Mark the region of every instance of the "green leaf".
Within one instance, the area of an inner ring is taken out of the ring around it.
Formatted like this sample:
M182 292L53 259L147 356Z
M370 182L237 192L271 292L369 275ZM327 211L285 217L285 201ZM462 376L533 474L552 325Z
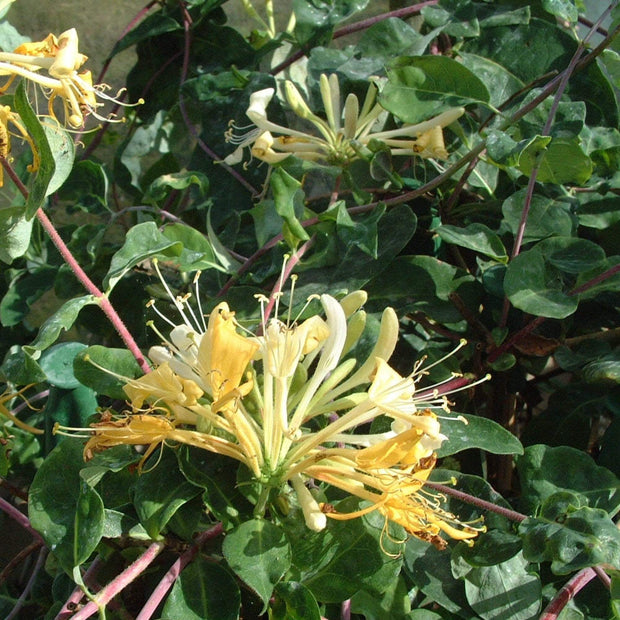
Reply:
M551 561L551 571L557 574L567 574L588 567L598 565L620 566L620 532L605 510L579 506L579 498L570 493L560 492L548 497L537 517L529 517L519 524L519 532L523 539L523 554L531 562Z
M55 165L53 174L46 190L46 196L51 194L56 191L62 186L69 176L72 170L75 158L75 145L71 134L61 127L56 125L43 124L42 126L46 136L48 144L54 158Z
M402 576L397 577L380 592L373 590L364 588L355 593L351 599L351 612L362 614L366 620L383 620L386 618L393 620L403 620L408 617L408 613L411 609L411 602L408 595L408 586Z
M86 348L86 345L78 342L65 342L56 345L47 350L41 357L40 364L42 370L46 373L47 379L51 384L64 389L74 389L81 385L77 378L74 376L73 365L74 359L79 352Z
M518 79L501 65L489 59L475 54L467 53L460 53L458 57L462 60L462 65L468 69L485 84L490 96L489 101L494 107L498 106L523 87L523 82Z
M494 566L473 567L464 575L466 596L471 606L478 615L485 620L503 620L507 618L514 620L532 620L540 611L542 592L541 580L538 576L527 571L529 564L520 553L510 559Z
M49 145L46 132L32 108L28 99L25 88L25 80L21 80L17 88L14 97L15 109L18 113L26 129L32 138L37 149L40 159L40 163L32 184L26 203L25 217L29 220L33 218L37 210L43 206L45 199L48 194L47 190L55 170L55 160Z
M562 236L570 236L576 226L576 222L567 203L554 200L534 193L532 197L524 234L524 243L545 238L553 235ZM509 228L514 235L518 231L527 190L523 189L516 192L507 198L502 205L502 213Z
M0 238L3 242L0 246L0 260L8 264L12 263L14 259L22 257L29 247L33 224L33 220L25 217L24 207L18 206L14 207L8 207L0 209Z
M431 256L419 255L417 256L400 256L391 262L390 267L365 287L371 297L375 299L388 299L390 304L394 305L402 299L407 303L407 309L423 311L434 319L444 323L458 323L463 317L449 299L451 294L458 290L462 297L466 286L473 283L473 278L448 263L439 260Z
M96 548L103 534L104 518L104 507L102 499L97 492L86 483L82 481L79 487L75 517L74 546L74 553L73 566L79 566L87 560Z
M341 602L351 597L360 589L381 593L387 590L397 577L402 565L401 551L403 547L400 543L404 538L404 529L391 523L387 534L385 519L377 510L363 517L345 521L328 520L326 529L318 533L311 532L304 526L302 533L294 532L289 536L293 550L294 567L301 572L301 580L320 602ZM366 506L355 498L349 498L336 504L338 512L352 512Z
M162 612L162 618L169 620L238 620L241 606L241 597L238 585L228 571L219 565L199 557L186 567L175 581L170 594L167 599Z
M3 326L8 327L16 325L24 320L30 311L30 307L52 286L55 268L47 266L43 266L31 272L22 271L17 273L16 277L11 281L9 289L0 303L0 320Z
M407 541L404 556L404 568L413 582L425 595L450 612L461 617L471 617L471 611L465 595L465 589L463 581L453 578L450 553L439 550L426 542L412 537Z
M142 376L143 372L133 355L125 349L117 349L104 347L100 345L94 345L83 350L75 357L73 371L75 376L82 384L91 388L99 394L108 396L115 399L125 400L127 396L123 390L125 382L116 375L130 379Z
M186 480L178 467L176 456L172 450L160 448L145 466L148 471L139 477L134 488L133 503L142 524L152 538L158 538L168 522L177 510L184 504L200 493L199 489Z
M479 252L505 264L508 260L508 256L505 248L499 236L483 224L473 223L463 228L449 225L443 225L436 229L435 231L444 241Z
M317 602L313 595L305 586L300 583L292 581L280 582L275 586L273 599L270 606L270 620L320 620L321 616Z
M181 172L167 174L157 177L149 186L144 195L144 201L152 203L156 203L162 200L168 196L172 190L182 191L194 185L197 186L201 196L205 195L209 188L209 181L206 175L200 172L194 171L183 171Z
M565 284L565 274L580 274L604 263L605 257L603 249L598 245L588 240L569 237L552 237L538 243L531 249L518 255L508 266L504 280L504 287L506 294L514 306L531 314L553 318L564 318L574 312L578 303L578 296L570 294L570 287Z
M62 200L71 201L75 206L88 208L93 210L99 207L106 206L107 202L106 197L108 186L108 182L105 170L102 164L99 164L90 160L83 160L75 162L68 178L59 190L59 198Z
M368 5L368 0L315 0L311 3L304 0L293 0L292 6L295 17L295 35L298 45L312 47L330 41L331 33L335 25L364 9Z
M149 15L121 39L117 42L109 56L110 59L120 52L146 39L160 35L164 33L182 29L182 26L174 19L165 15L161 12L157 12Z
M18 345L13 345L5 357L0 368L6 380L18 385L26 385L30 383L38 383L46 380L46 375L41 369L37 362Z
M542 5L543 9L562 21L573 23L577 22L578 16L578 10L574 3L570 0L542 0Z
M80 470L83 466L83 441L66 438L48 455L36 473L29 492L29 516L31 524L42 536L66 571L71 572L72 568L86 560L98 544L103 532L104 514L102 502L97 493L84 484L79 475Z
M537 180L542 183L549 183L560 184L573 183L579 185L585 184L592 174L593 165L591 160L581 147L577 138L554 138L542 148L537 144L531 144L521 152L518 162L519 168L524 175L530 176L535 165L539 166Z
M80 385L73 389L66 389L57 387L51 384L45 407L45 425L49 437L55 424L59 424L67 427L82 428L88 425L89 420L98 409L97 395L87 387ZM50 445L55 445L58 441L53 441Z
M166 226L163 230L163 235L171 241L182 243L183 249L177 260L179 267L181 271L193 271L211 269L216 269L220 271L224 271L224 269L218 261L212 245L207 237L194 228L179 223Z
M82 308L88 305L98 305L97 299L91 295L71 299L64 303L52 316L48 317L40 328L36 338L30 345L24 347L24 350L36 358L40 355L40 352L44 350L57 340L62 331L71 329L77 318Z
M565 446L553 447L542 445L534 445L526 448L523 456L517 458L517 468L519 475L525 511L532 514L549 497L560 490L579 494L587 500L589 507L604 510L613 516L620 508L620 480L604 467L597 466L590 456L579 450Z
M291 233L298 240L305 240L309 239L308 234L301 225L298 218L303 217L303 203L305 195L301 187L301 183L281 168L277 168L271 173L270 184L273 193L275 206L277 212L286 223Z
M492 420L480 416L460 414L458 418L444 416L441 420L441 430L448 438L436 452L439 458L451 455L466 449L478 448L494 454L523 454L523 447L518 439L510 432ZM464 418L467 423L459 419Z
M489 94L486 87L478 77L463 65L446 56L419 56L417 57L402 57L393 62L388 74L388 81L383 88L379 99L383 107L405 122L410 123L418 123L442 112L451 107L466 105L473 102L489 102Z
M513 557L522 550L522 545L521 538L512 532L493 529L488 531L481 533L473 542L473 546L459 545L458 549L461 557L465 559L468 564L472 566L493 566L501 563Z
M260 519L254 519L241 524L230 532L226 537L222 548L224 556L232 570L249 586L259 595L263 602L265 610L276 585L291 566L291 550L283 530L279 527L267 521Z
M512 304L517 308L533 315L559 319L569 316L577 309L578 299L567 294L561 280L545 260L545 256L541 248L537 246L532 249L521 253L509 263L504 280L504 286L506 294Z
M104 285L107 292L111 290L122 276L133 267L148 258L159 257L166 259L179 256L183 249L182 243L170 240L162 233L158 229L154 222L146 222L132 227L127 233L124 245L116 252L112 258L109 270L104 280Z

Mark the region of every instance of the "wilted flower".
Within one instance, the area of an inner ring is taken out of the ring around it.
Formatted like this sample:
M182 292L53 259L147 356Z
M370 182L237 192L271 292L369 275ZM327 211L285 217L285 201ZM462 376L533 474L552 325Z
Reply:
M269 299L259 295L262 319L258 336L241 327L226 303L220 303L205 322L189 303L190 296L172 298L183 322L173 325L169 338L162 336L163 346L152 347L149 356L157 365L152 372L138 379L127 379L125 389L133 410L117 417L107 414L89 429L60 429L88 431L84 457L118 444L148 444L142 463L163 442L179 442L234 458L245 465L262 489L255 512L262 515L275 494L292 487L310 530L323 530L328 518L350 519L375 509L413 534L440 547L445 546L441 533L463 541L475 537L482 527L463 523L440 507L440 497L422 488L435 463L435 451L444 439L436 410L447 410L448 401L439 383L426 398L416 396L416 382L426 371L417 366L412 374L404 378L387 364L398 340L399 322L391 307L383 311L378 338L369 357L361 364L346 355L364 331L366 316L361 308L367 297L363 291L356 291L339 300L327 294L312 297L301 312L306 315L311 304L318 300L323 310L301 320L266 317ZM305 484L312 479L330 484L370 504L355 513L340 513L332 505L320 504ZM380 416L386 418L392 427L383 433L369 434L362 427ZM281 292L274 294L277 317Z
M5 91L16 77L21 77L39 85L49 100L49 116L58 121L54 109L54 101L59 98L62 102L65 124L73 128L82 127L86 116L91 114L100 120L112 120L98 114L96 109L105 104L98 101L102 99L121 105L126 105L118 99L105 94L106 85L93 85L91 71L79 71L88 58L79 52L77 31L73 28L56 37L52 33L42 41L22 44L12 52L0 52L0 75L10 76L1 91Z
M297 116L314 125L320 135L315 135L276 124L267 118L267 107L275 92L272 87L252 93L246 114L255 126L243 135L234 135L235 125L227 132L227 141L238 145L237 149L224 160L229 165L242 161L244 148L250 148L252 156L271 164L277 164L292 154L302 159L313 161L325 161L332 164L345 165L360 157L361 151L373 140L381 142L388 147L393 155L415 155L425 158L446 159L448 155L444 143L442 129L456 121L464 112L463 107L452 108L426 121L416 124L406 124L396 129L385 131L373 131L376 122L384 110L376 100L377 87L371 82L361 110L357 96L353 94L348 95L341 110L340 86L336 75L327 76L323 74L320 78L320 88L326 119L321 118L312 112L293 83L285 81L285 95L290 108Z
M22 394L32 386L29 385L16 392L13 392L7 389L0 395L0 416L3 416L10 420L13 424L23 430L36 434L43 434L44 431L36 428L24 422L17 417L14 412L8 409L5 404L6 403L10 402L17 397L22 397L25 403L29 406L28 402Z
M34 172L39 168L40 158L38 151L32 139L21 122L19 116L8 106L0 105L0 158L8 159L11 149L11 135L15 135L11 128L17 130L17 136L27 142L31 149L33 156L33 162L28 167L28 172ZM3 187L3 174L4 168L0 165L0 187Z

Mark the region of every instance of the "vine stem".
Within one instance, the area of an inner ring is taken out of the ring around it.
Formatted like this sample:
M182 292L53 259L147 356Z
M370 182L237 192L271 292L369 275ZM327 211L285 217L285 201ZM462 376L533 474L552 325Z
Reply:
M136 618L136 620L150 620L168 591L180 575L182 571L197 555L201 547L208 541L221 535L223 531L222 523L218 523L213 527L203 532L196 537L192 546L181 555L174 563L155 588L144 606Z
M551 128L561 100L569 81L585 51L586 44L612 9L615 2L605 10L583 39L579 43L568 65L559 78L559 82L541 136L550 136ZM511 259L515 258L520 252L524 237L525 230L530 210L537 178L544 149L537 156L529 178L520 220L515 237L511 254ZM500 323L501 328L507 324L510 307L510 302L507 296L504 301Z
M415 14L425 7L438 4L439 0L426 0L426 1L402 8L373 17L362 20L336 30L333 35L332 40L366 29L379 22L392 17L404 18ZM284 70L298 60L307 55L308 50L302 48L271 70L271 75L276 75Z
M512 521L521 522L528 518L528 516L513 510L505 508L496 504L476 497L443 484L429 481L425 481L424 485L439 491L444 494L452 496L460 500L483 509L500 515Z
M96 299L99 306L112 324L128 349L134 356L144 373L150 372L150 368L133 337L118 314L106 295L98 289L79 264L43 210L39 208L36 212L37 219L49 236L63 258L79 281L90 294ZM26 200L30 197L28 190L19 178L6 158L0 156L0 162L5 170Z
M128 585L143 573L165 547L164 542L156 542L151 544L141 556L121 573L112 581L94 596L94 599L88 603L78 612L73 616L72 620L84 620L99 612L105 605Z
M499 357L506 352L517 342L529 334L537 327L545 321L547 317L539 317L534 319L524 327L513 335L500 346L489 353L488 362L493 363ZM579 286L568 292L566 296L573 296L584 292L598 284L610 278L620 271L620 264L617 264Z
M4 512L30 533L36 540L38 542L43 542L42 538L38 532L32 528L31 524L27 516L5 499L0 496L0 509Z
M191 29L192 19L183 1L179 2L183 15L184 39L183 61L182 65L179 89L179 107L185 126L200 148L204 152L227 172L254 197L259 194L258 190L250 183L236 170L224 162L222 157L218 156L201 138L196 128L189 117L185 103L185 99L182 92L182 87L186 80L189 70L189 62L191 47Z
M71 617L75 609L83 597L84 593L81 587L77 586L64 604L54 620L66 620ZM101 567L102 563L100 556L97 556L93 561L83 577L83 583L90 588L95 580L95 576Z
M39 552L35 566L31 574L27 584L24 589L12 610L7 616L5 620L12 620L18 617L18 615L34 585L40 571L43 566L47 555L48 551L44 546Z
M561 612L571 599L586 585L597 575L593 568L588 567L583 569L574 575L557 593L544 610L539 620L556 620Z

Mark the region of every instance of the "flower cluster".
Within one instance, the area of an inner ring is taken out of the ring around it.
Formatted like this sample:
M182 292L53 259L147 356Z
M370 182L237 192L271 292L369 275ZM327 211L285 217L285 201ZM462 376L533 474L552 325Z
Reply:
M377 88L372 81L361 109L357 95L348 94L342 110L339 81L335 74L320 76L320 90L326 116L325 120L314 114L297 89L291 81L285 81L284 90L287 101L294 114L313 125L317 130L319 135L310 134L274 123L268 119L266 109L275 92L272 87L252 93L246 114L255 126L243 135L235 135L233 124L226 137L228 142L238 145L237 149L223 161L231 166L242 161L244 148L250 148L252 156L271 164L277 164L293 154L302 159L313 161L325 161L332 164L345 165L358 158L372 140L379 141L389 148L392 155L418 156L423 158L446 159L448 155L444 142L442 129L455 122L465 112L462 107L452 108L426 121L415 124L405 124L397 129L372 132L379 118L385 111L376 100Z
M125 388L132 410L116 417L108 413L88 430L85 458L90 458L97 452L118 444L149 445L140 464L165 442L179 442L230 457L244 464L263 490L255 510L262 515L273 493L292 488L309 529L320 531L329 519L350 519L376 509L388 520L402 525L408 533L442 547L446 545L441 533L462 541L474 538L482 527L460 523L456 517L441 508L441 498L423 487L436 461L435 451L444 439L436 410L447 410L447 400L439 385L430 387L425 398L416 396L416 381L426 373L418 364L411 375L402 377L388 363L398 339L399 321L391 307L383 311L378 338L370 355L361 364L347 354L365 331L364 291L356 291L339 300L325 293L309 300L303 311L304 316L318 300L323 311L302 320L268 318L269 299L259 296L262 317L259 336L242 329L226 302L218 304L205 322L189 303L190 295L175 298L161 278L183 321L172 328L168 337L158 332L164 343L148 352L156 368L139 379L127 379ZM357 512L339 512L333 505L318 502L306 484L312 480L323 481L368 503ZM390 424L383 433L369 434L366 425L382 415ZM281 293L274 294L277 317Z
M120 100L105 93L106 85L93 85L92 72L81 69L88 57L79 52L77 31L73 28L57 36L50 34L43 41L24 43L12 52L0 52L0 76L9 76L0 92L5 92L16 78L22 78L36 84L41 88L48 100L48 115L59 123L54 107L56 99L61 101L64 114L63 124L75 129L84 126L85 117L91 114L99 120L112 120L98 114L97 109L104 104L101 99L123 105Z

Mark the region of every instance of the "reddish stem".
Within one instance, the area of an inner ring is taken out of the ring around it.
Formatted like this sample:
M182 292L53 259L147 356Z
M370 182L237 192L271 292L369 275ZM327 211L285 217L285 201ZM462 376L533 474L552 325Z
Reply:
M165 547L164 543L160 542L156 542L151 544L141 556L119 575L99 592L95 595L94 600L86 604L79 612L74 615L72 620L84 620L96 613L133 581L142 574L151 563L155 560L157 556Z
M552 599L543 612L539 620L556 620L561 612L575 595L596 576L595 570L588 567L578 572L561 588L553 599Z
M85 595L81 587L77 586L72 593L68 600L66 601L54 620L66 620L72 616L77 606ZM94 581L95 576L101 567L102 561L100 557L96 557L93 561L83 577L83 583L90 589Z
M483 509L500 515L512 521L520 522L528 518L527 515L523 514L476 497L464 492L442 484L428 481L424 481L424 485L439 491L444 494L452 496L462 501L476 506Z
M339 29L333 33L332 40L368 28L376 23L392 17L402 18L410 16L417 13L423 8L437 4L440 0L426 0L426 1L359 21ZM295 53L271 70L271 75L276 75L291 65L295 62L308 54L309 50L305 49L301 49Z
M37 531L33 529L27 516L5 499L0 496L0 509L8 515L31 534L37 541L44 542L41 536Z
M75 259L66 245L43 210L39 208L36 214L37 218L50 237L52 241L65 261L69 266L77 278L87 291L96 298L102 310L114 327L128 349L134 356L144 373L148 373L151 369L142 354L137 344L106 295L97 288Z
M210 529L198 535L194 540L194 544L177 559L161 580L154 590L144 606L136 618L136 620L149 620L155 612L166 594L180 575L185 566L191 562L198 553L201 547L208 541L221 535L223 531L223 525L219 523Z

